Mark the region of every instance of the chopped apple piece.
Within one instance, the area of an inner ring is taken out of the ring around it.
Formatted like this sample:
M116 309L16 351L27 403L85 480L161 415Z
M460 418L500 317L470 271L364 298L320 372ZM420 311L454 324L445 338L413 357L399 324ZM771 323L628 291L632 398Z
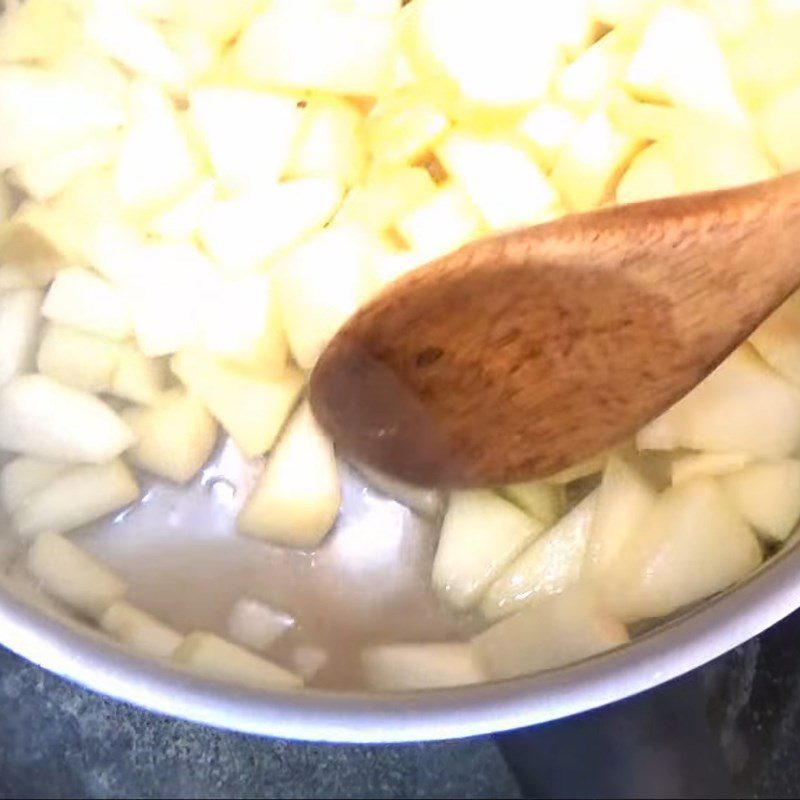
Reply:
M147 222L147 232L161 238L174 241L181 241L193 239L198 232L203 221L213 205L216 198L217 190L216 181L210 178L205 178L180 198Z
M551 528L534 540L532 544L514 560L488 589L481 604L481 612L489 619L494 619L511 614L529 603L563 591L579 579L585 555L589 533L594 520L597 497L596 492L588 496Z
M716 452L745 453L762 458L781 458L796 452L800 446L800 391L771 370L748 345L737 350L688 395L638 433L637 442L638 449L673 449L681 447Z
M133 464L152 473L178 483L184 483L192 479L207 461L216 443L217 427L213 418L197 398L180 390L174 390L164 393L157 404L148 408L139 407L126 409L120 415L134 433L136 442L127 454Z
M268 463L264 473L237 519L237 529L243 533L283 546L312 549L319 544L332 527L338 514L341 498L337 465L331 442L317 424L309 406L304 404L287 427Z
M625 626L607 614L587 590L576 585L560 594L545 598L514 615L497 623L473 639L474 650L488 677L495 679L507 679L567 665L625 644L630 641Z
M227 621L227 633L233 641L256 652L265 652L280 638L296 624L294 618L285 612L279 611L257 600L249 598L240 598L233 606Z
M485 490L467 490L453 493L442 524L439 542L433 566L433 584L440 595L448 604L458 609L467 609L476 605L486 588L519 553L545 530L545 525L491 491Z
M800 132L797 121L800 117L800 88L795 88L777 96L764 106L758 117L758 123L764 140L768 149L777 162L782 171L800 170Z
M188 82L188 76L184 66L177 54L171 49L155 24L137 14L125 0L93 0L86 16L84 28L88 41L101 52L125 66L135 74L175 90L183 90Z
M120 398L143 405L154 405L160 398L164 387L166 367L163 361L147 357L134 345L127 345L121 349L118 363L111 382L109 393Z
M633 159L617 185L616 197L617 203L633 203L678 195L680 191L669 145L662 142L656 142L637 154Z
M55 61L79 42L81 34L79 22L69 2L62 0L27 0L26 2L7 9L0 17L0 62L41 62L50 63Z
M75 466L56 476L41 488L32 492L22 501L13 514L12 521L17 533L26 540L46 531L62 533L71 531L121 509L136 501L139 496L139 488L133 476L120 459L103 464Z
M727 498L757 532L769 541L778 542L785 541L793 531L800 517L800 461L788 459L751 463L739 471L721 476L719 482Z
M397 230L408 246L431 260L444 255L479 237L487 229L481 215L461 188L451 183L440 187L424 202L400 217L396 224Z
M9 380L30 370L33 365L36 345L40 324L39 314L42 302L42 292L35 289L21 289L0 294L0 386L6 384Z
M761 15L762 0L693 0L694 5L706 16L721 43L726 45L736 42L758 22Z
M114 572L81 549L71 541L57 533L46 532L36 538L27 554L26 565L31 575L38 580L46 593L61 601L74 610L93 619L99 619L107 609L122 598L128 589L125 582Z
M169 658L182 641L183 637L176 631L151 615L125 601L120 600L109 607L101 616L99 622L100 627L116 640L137 652L153 658Z
M634 468L617 456L612 456L605 467L602 481L598 490L595 512L589 532L584 568L586 578L602 581L609 570L620 557L633 537L639 533L642 522L656 501L656 491Z
M745 113L734 91L725 60L708 19L701 12L676 4L666 4L658 10L647 25L638 49L633 55L625 75L626 86L636 95L646 99L669 103L710 114L737 126L744 126L746 122ZM676 58L675 42L680 42L681 57Z
M725 589L754 570L762 562L762 551L750 528L728 502L719 486L711 478L697 478L668 489L661 495L608 577L608 585L614 589L606 593L604 600L611 612L624 622L663 616Z
M185 350L174 357L172 363L173 372L189 390L195 393L247 457L257 457L272 447L302 388L303 378L298 372L289 369L280 377L269 380L241 373L206 356Z
M284 371L288 358L288 347L279 313L278 302L271 275L257 273L220 282L202 325L202 343L207 351L235 365L264 376L279 375Z
M477 0L414 0L407 16L406 45L414 67L426 80L442 80L466 105L492 109L513 109L532 104L545 95L560 61L560 45L552 18L536 6L522 0L496 0L490 4ZM503 44L493 48L491 58L475 57L487 40Z
M301 112L299 128L285 174L289 177L330 177L348 186L357 183L365 170L367 155L363 116L355 106L339 98L311 98Z
M70 468L69 464L63 462L45 461L40 459L23 456L15 459L7 464L0 472L0 499L5 510L13 514L30 495L44 487Z
M133 443L133 434L112 409L93 395L70 388L42 375L24 375L13 379L0 390L0 447L9 451L51 460L74 462L103 463L116 457Z
M493 230L505 229L532 223L549 215L559 202L557 194L537 165L523 147L511 140L502 140L495 136L483 137L456 129L436 147L436 154L451 179L462 187L469 198Z
M291 665L293 670L302 677L304 681L308 682L315 678L319 672L323 669L329 660L329 653L323 648L311 645L302 645L293 649L290 656Z
M122 206L129 211L144 214L155 213L180 197L197 179L199 172L198 161L168 97L158 88L143 82L137 82L132 86L131 107L131 123L124 135L119 156L115 166L115 191Z
M800 293L794 293L751 335L750 342L766 362L780 374L796 385L800 385Z
M59 75L90 87L95 91L118 104L119 107L127 109L130 81L129 76L121 65L99 53L85 42L81 45L70 49L52 65L51 69Z
M546 526L552 526L565 511L566 498L563 486L543 481L534 480L522 483L511 484L498 488L499 494L509 500L531 516Z
M356 468L370 486L377 491L397 502L408 507L421 516L430 519L437 519L444 508L444 500L441 492L434 489L425 488L411 485L385 474L363 464L357 464Z
M69 386L91 393L100 393L107 392L111 389L115 372L117 370L124 345L108 339L97 337L75 328L54 323L50 323L44 331L36 358L36 365L40 373Z
M130 311L123 295L103 278L85 269L76 267L62 270L57 274L54 281L46 295L42 307L42 315L47 319L112 339L120 340L129 336L133 331Z
M240 192L276 181L283 173L289 161L300 120L296 99L288 96L257 90L224 86L206 86L193 89L189 95L191 119L202 140L217 178L227 191Z
M436 185L427 170L421 167L405 167L373 175L357 186L352 188L345 199L336 217L337 221L361 224L381 232L390 228L402 217L432 197L436 192Z
M476 659L472 646L464 642L431 643L407 643L376 645L365 648L361 653L361 664L367 684L372 689L381 691L411 691L424 689L445 688L480 683L487 680Z
M212 633L202 632L195 632L186 636L172 656L175 661L213 679L239 684L261 689L296 688L302 686L303 682L299 676L255 654Z
M292 250L276 265L274 274L281 319L295 360L302 369L311 369L322 351L341 325L369 296L375 284L372 263L375 245L373 236L358 225L336 225L325 229Z
M239 40L235 50L236 65L244 78L264 85L296 90L316 90L346 95L374 96L389 83L397 29L395 16L342 11L317 4L313 11L305 4L296 0L279 0L252 21Z
M524 139L531 144L537 155L540 164L549 171L556 162L560 153L575 133L580 125L580 119L568 106L546 101L539 104L526 115L518 126L518 130Z
M0 117L3 121L3 135L0 141L0 171L42 158L69 147L80 145L95 136L114 130L124 122L124 110L118 102L105 96L88 85L53 72L26 66L4 66L0 67Z
M193 27L187 27L168 23L160 26L161 32L167 44L180 61L186 76L187 84L191 86L200 80L213 69L221 55L222 43L211 34Z
M706 476L716 477L739 471L752 461L752 456L742 453L700 453L681 457L672 462L671 469L671 484L675 485L694 478Z
M607 450L576 464L569 466L557 473L544 479L546 482L564 486L574 481L601 473L613 452L612 450Z
M223 43L227 43L238 35L258 12L263 5L261 0L189 0L169 0L169 9L165 17L179 28L195 28Z
M605 111L597 111L588 117L567 142L554 166L550 177L553 185L561 194L569 207L577 211L588 211L598 206L612 194L620 177L642 142L617 130Z
M340 204L344 193L344 187L337 181L320 178L302 178L270 186L215 203L201 227L200 236L206 248L223 268L234 274L258 269L283 250L325 225L331 218Z
M369 150L375 162L382 165L395 166L412 163L434 149L449 127L449 120L429 93L416 84L400 90L381 98L369 112L366 122L366 133Z
M40 201L50 199L58 194L83 172L107 166L116 156L119 150L120 136L115 132L93 137L85 142L62 151L18 165L13 171L14 179L28 194Z
M796 87L800 77L800 52L796 46L800 33L800 12L765 20L749 29L731 50L728 61L735 86L743 101L752 108L758 108L773 98Z

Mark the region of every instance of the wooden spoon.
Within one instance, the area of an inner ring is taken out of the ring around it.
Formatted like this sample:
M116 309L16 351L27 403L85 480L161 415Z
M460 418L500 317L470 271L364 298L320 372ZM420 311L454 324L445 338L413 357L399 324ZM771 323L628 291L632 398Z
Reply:
M480 240L390 284L346 323L319 359L311 380L311 400L315 413L343 453L414 484L457 487L497 485L551 474L619 442L689 391L800 284L800 172L746 187L602 209Z

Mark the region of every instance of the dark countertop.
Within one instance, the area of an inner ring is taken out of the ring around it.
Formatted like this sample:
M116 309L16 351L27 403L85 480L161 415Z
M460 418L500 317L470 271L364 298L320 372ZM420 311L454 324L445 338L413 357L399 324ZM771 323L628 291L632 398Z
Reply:
M506 735L457 742L384 746L309 745L228 733L161 717L94 695L42 671L0 650L0 797L199 797L219 798L368 797L493 798L504 797L793 797L800 791L800 612L759 637L700 670L641 696L570 719Z

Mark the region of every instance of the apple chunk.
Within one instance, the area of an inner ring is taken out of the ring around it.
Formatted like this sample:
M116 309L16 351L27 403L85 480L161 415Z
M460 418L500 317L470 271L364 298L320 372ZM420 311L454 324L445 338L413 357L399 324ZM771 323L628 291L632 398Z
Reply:
M725 589L751 572L761 563L763 556L757 540L747 524L733 508L717 483L711 478L696 478L666 490L659 498L609 575L609 584L617 587L604 598L610 611L625 622L664 616Z
M169 658L182 641L182 635L151 615L125 601L120 600L109 607L99 620L100 627L117 641L144 655L156 658Z
M67 387L43 375L23 375L12 380L0 390L0 447L10 451L47 459L74 462L103 463L118 456L134 442L133 434L112 409L93 395Z
M800 293L796 292L787 299L750 337L750 342L766 362L775 370L794 384L800 386Z
M40 325L39 313L42 301L42 293L34 289L21 289L0 295L0 386L17 376L29 370L33 364L36 342Z
M134 464L150 472L178 483L184 483L193 478L206 462L214 447L217 436L216 422L196 396L177 390L163 393L158 403L149 408L130 408L121 413L122 420L130 427L137 440L127 455Z
M30 574L39 581L45 592L61 601L74 610L92 619L98 619L111 606L123 597L127 589L125 582L115 573L60 534L49 532L37 536L27 554L26 565Z
M439 543L433 565L433 584L440 596L451 606L461 609L471 608L479 601L485 589L522 550L544 530L546 526L493 492L486 490L470 490L453 493L442 524Z
M105 464L76 466L58 475L43 487L29 494L20 504L13 514L13 525L21 537L28 539L46 531L68 532L122 509L139 498L139 487L127 468L119 459Z
M629 639L625 626L606 613L591 594L583 587L575 586L559 594L543 599L514 615L497 623L473 639L476 656L490 678L506 679L566 665L625 644Z
M263 475L237 519L237 529L243 533L284 546L312 549L319 544L332 527L338 514L341 498L337 465L332 445L315 420L309 406L305 403L290 422L269 461Z
M506 485L498 489L499 494L509 500L531 516L548 526L552 526L565 511L566 498L563 486L543 481L530 481L521 483Z
M28 496L44 487L57 477L69 469L71 465L63 462L49 461L23 456L15 459L7 464L0 473L0 498L5 509L10 513L14 513Z
M273 608L257 600L245 597L238 600L231 609L226 626L228 634L232 640L256 652L263 652L268 650L272 645L295 625L295 620L291 615Z
M800 461L791 459L751 463L740 470L720 477L719 482L726 496L733 505L761 536L770 541L783 542L791 534L800 518Z

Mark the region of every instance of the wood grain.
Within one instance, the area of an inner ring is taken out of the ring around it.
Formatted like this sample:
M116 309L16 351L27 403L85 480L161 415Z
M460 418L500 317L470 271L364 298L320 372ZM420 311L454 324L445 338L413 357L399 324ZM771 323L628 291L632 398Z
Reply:
M351 318L325 350L311 378L311 399L315 413L344 453L415 484L451 487L496 485L551 474L626 437L692 388L800 284L800 173L741 188L608 208L481 240L397 280Z

